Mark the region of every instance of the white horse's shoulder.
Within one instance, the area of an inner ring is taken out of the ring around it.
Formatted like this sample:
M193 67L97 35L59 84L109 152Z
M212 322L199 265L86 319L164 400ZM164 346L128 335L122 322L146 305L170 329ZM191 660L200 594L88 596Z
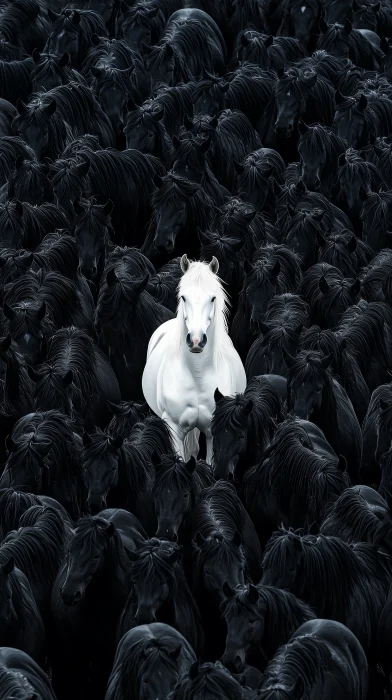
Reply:
M174 332L176 320L175 318L167 321L160 325L154 332L151 337L148 345L147 354L147 359L152 352L157 346L162 339L171 331Z

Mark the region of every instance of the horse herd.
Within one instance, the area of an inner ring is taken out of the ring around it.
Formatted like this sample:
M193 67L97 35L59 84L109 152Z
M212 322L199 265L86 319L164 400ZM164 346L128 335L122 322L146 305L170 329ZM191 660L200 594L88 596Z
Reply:
M81 0L67 7L64 0L0 0L0 700L386 700L392 696L392 49L392 1L386 0Z

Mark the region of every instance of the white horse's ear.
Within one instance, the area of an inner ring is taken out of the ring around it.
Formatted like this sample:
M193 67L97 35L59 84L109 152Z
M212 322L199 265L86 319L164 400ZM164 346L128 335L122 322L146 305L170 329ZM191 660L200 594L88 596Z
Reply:
M180 266L182 271L184 274L188 271L189 267L190 264L186 254L184 254L181 258L180 262Z
M210 270L215 274L217 274L219 270L219 263L216 257L214 255L209 265Z

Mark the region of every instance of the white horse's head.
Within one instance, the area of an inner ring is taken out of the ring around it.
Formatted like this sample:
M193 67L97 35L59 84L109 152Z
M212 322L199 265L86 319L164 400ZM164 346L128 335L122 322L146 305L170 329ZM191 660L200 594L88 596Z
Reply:
M223 318L225 296L217 275L219 264L214 256L209 264L201 262L190 262L186 254L181 257L181 269L184 274L179 285L179 302L178 315L182 315L187 330L186 341L191 353L201 353L207 342L207 331L217 317Z

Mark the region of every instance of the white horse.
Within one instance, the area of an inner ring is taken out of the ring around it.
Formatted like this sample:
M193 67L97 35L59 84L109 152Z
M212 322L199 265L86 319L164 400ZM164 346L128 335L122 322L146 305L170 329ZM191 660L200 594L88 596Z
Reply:
M199 432L205 433L207 445L207 463L212 463L212 447L211 420L215 405L214 394L217 387L223 395L232 395L245 390L246 384L245 370L228 334L226 317L227 297L217 276L219 264L214 256L210 264L199 262L190 262L185 254L181 259L181 268L183 273L178 290L179 303L176 318L163 323L153 334L148 345L147 359L142 379L144 397L150 408L170 426L176 451L187 461L192 455L197 458Z

